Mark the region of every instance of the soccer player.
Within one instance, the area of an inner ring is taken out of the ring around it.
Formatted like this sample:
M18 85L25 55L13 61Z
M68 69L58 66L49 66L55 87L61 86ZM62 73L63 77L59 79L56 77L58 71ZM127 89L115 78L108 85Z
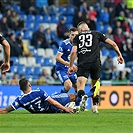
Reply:
M124 61L124 60L120 51L116 43L110 39L108 38L103 34L99 32L95 31L91 31L86 23L82 21L82 22L79 23L77 27L78 27L79 34L73 39L73 46L70 57L70 68L68 69L68 73L70 74L74 72L75 72L75 68L73 68L73 65L76 54L77 54L78 58L77 64L78 68L77 73L77 83L78 95L80 99L85 93L84 90L86 82L88 78L89 75L89 73L92 80L92 87L95 86L97 86L96 87L93 98L93 107L92 109L94 113L98 113L98 109L97 109L99 101L99 97L97 94L100 88L100 72L101 68L100 55L100 42L103 42L108 44L112 46L116 52L118 56L117 61L118 59L118 63L122 64Z
M61 42L61 43L58 50L56 57L56 68L55 66L56 73L59 79L64 86L64 88L62 88L61 92L63 93L67 93L72 87L73 86L75 90L76 93L77 91L77 86L76 81L77 83L77 77L76 73L68 74L67 71L68 73L68 68L70 64L70 55L72 47L72 43L73 39L78 33L78 32L77 28L73 27L69 29L69 38ZM76 67L74 64L73 67Z
M4 58L3 63L0 67L0 68L2 71L0 72L4 73L8 71L9 71L10 67L10 46L6 39L0 34L0 43L3 47L4 53Z
M21 107L32 113L61 113L65 112L70 113L74 113L74 110L71 108L65 107L66 104L70 102L75 101L76 96L74 95L76 94L71 94L63 93L55 94L50 97L46 92L38 88L36 90L32 90L32 89L30 82L25 78L23 78L19 80L20 91L21 90L22 90L24 94L20 96L19 96L15 99L13 103L5 108L1 108L0 110L0 114L3 114L8 113L12 111L16 110ZM94 95L94 92L95 88L92 88L87 94L88 97L90 97Z

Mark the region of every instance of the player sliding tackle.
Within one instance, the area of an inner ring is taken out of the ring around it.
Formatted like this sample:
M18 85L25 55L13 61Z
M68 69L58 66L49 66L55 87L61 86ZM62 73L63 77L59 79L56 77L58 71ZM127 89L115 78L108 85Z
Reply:
M3 114L8 113L12 111L16 110L21 107L25 109L31 113L65 113L73 113L78 110L75 110L72 108L64 106L70 102L74 102L76 98L76 95L74 94L61 93L55 94L50 97L46 92L38 88L36 90L32 90L32 88L30 82L25 78L21 78L19 82L20 90L22 90L24 94L20 96L19 96L15 99L13 103L5 108L1 108L0 110L0 114ZM95 87L94 87L87 93L86 94L87 97L92 97L94 95ZM81 105L83 106L84 103L84 109L85 107L85 103L83 100Z

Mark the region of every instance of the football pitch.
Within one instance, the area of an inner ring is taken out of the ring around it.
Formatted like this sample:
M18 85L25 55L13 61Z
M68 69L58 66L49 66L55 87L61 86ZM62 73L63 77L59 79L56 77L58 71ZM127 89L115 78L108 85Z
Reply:
M133 133L133 110L126 110L122 109L124 110L99 110L99 114L92 114L91 110L83 112L81 112L78 114L31 114L24 110L20 110L7 114L0 114L0 133Z

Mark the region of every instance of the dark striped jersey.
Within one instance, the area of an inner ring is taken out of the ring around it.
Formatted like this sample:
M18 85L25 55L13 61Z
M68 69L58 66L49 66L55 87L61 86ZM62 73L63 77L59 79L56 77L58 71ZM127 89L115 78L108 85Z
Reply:
M106 42L104 41L108 38L105 35L99 32L95 31L85 30L87 31L83 31L76 36L73 41L73 46L77 46L77 50L78 62L78 66L88 63L93 62L99 61L100 59L100 42Z

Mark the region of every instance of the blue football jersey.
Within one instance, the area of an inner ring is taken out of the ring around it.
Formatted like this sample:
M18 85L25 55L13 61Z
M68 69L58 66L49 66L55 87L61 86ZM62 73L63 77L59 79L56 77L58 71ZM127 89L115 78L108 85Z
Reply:
M47 112L49 109L49 105L50 105L47 101L47 100L49 97L49 95L44 91L38 88L39 89L33 90L27 94L23 94L23 95L17 97L13 103L11 105L15 110L21 107L26 109L27 110L32 113L40 113Z
M70 39L67 39L62 42L61 43L59 47L58 52L62 53L62 59L66 61L70 62L70 55L72 48L72 44L70 43ZM56 71L60 70L64 70L67 71L68 70L68 66L64 66L66 65L59 63L61 62L56 61Z
M24 94L20 96L17 97L11 105L15 110L16 110L21 107L27 110L32 113L58 113L62 110L58 108L57 108L53 105L52 105L48 102L47 101L47 100L50 96L44 91L38 88L35 90L33 90L26 94ZM55 94L50 97L52 98L56 101L57 101L61 104L65 106L69 101L70 103L70 96L68 94L64 93L57 93L59 94Z

